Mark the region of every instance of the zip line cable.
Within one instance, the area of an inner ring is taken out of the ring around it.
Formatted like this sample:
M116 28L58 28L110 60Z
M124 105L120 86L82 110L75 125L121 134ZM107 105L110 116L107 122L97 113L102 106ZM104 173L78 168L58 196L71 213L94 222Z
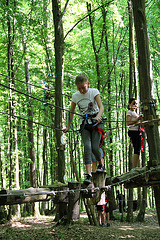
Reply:
M73 114L83 117L85 117L83 115L73 112L72 112L69 110L56 105L50 103L37 98L30 95L22 92L20 91L5 85L1 83L0 84L0 85L6 88L16 92L20 94L25 95L25 96L41 102L44 103L45 103L53 107L59 108L60 109L64 111L66 111Z
M30 120L25 118L12 114L1 111L0 112L0 113L8 116L12 116L10 117L21 119L25 121L29 121ZM59 131L63 131L63 129L61 129L47 125L37 122L33 121L33 123L47 128L51 128L51 129ZM71 127L71 130L73 131L67 131L70 132L79 133L79 130L73 130L73 127ZM118 128L113 128L109 129L108 127L108 130L113 130Z
M33 121L33 123L41 126L53 129L60 131L64 131L61 129L50 126L37 122ZM22 117L15 115L11 114L1 111L0 112L0 113L16 118L21 119L25 121L29 121L29 119L26 119Z
M54 104L52 104L43 100L37 98L32 96L33 95L30 95L15 89L11 87L5 85L1 83L0 82L0 86L1 86L5 88L9 89L18 93L26 96L27 97L31 98L38 101L49 105L53 107L61 109L63 111L64 111L74 114L83 118L85 118L85 116L81 114L74 112L71 111L62 107L58 106ZM125 123L128 121L122 120L107 120L107 118L102 118L102 123L106 122L110 122L123 123L123 122ZM160 120L158 119L154 119L150 120L146 120L139 123L135 123L135 125L140 125L144 123L145 124L152 122L159 122ZM88 119L92 119L92 117L88 117Z
M5 88L9 89L18 93L26 96L27 97L31 98L40 102L50 105L50 106L58 108L62 110L63 111L64 111L74 114L83 118L85 118L85 116L81 114L73 112L67 109L61 107L54 104L52 104L43 100L39 99L35 97L33 97L33 96L20 91L13 88L5 85L1 83L0 82L0 86L1 86ZM118 120L113 120L111 121L106 119L108 118L103 118L102 121L103 122L127 122L125 121ZM92 117L88 117L88 119L92 119Z
M16 80L17 82L21 82L21 83L29 85L43 90L47 90L51 92L55 93L55 90L51 89L49 89L46 87L41 87L37 85L25 82L16 78L10 77L1 73L0 74L0 75L7 78ZM71 98L71 96L67 94L62 93L62 95L64 95Z

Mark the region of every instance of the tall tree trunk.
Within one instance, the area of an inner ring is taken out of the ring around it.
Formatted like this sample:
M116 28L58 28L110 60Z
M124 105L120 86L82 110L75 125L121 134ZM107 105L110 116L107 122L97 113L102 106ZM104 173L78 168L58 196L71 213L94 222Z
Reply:
M43 185L47 185L48 181L47 183L47 164L48 166L47 161L47 130L45 126L43 129L43 166L44 170L43 177ZM45 110L44 122L46 122L47 111L45 108L44 112Z
M12 189L13 175L13 154L12 156L13 148L13 134L14 136L13 129L13 116L12 118L13 112L13 100L12 91L10 88L9 93L9 100L8 105L10 118L9 116L9 137L8 141L9 165L9 188ZM9 80L9 87L13 87L14 85L14 62L13 58L14 52L13 52L14 34L14 20L13 22L13 26L11 23L11 19L9 13L8 14L7 18L8 32L8 76L10 77ZM12 213L12 208L10 205L9 210L9 218L11 218ZM8 8L11 8L9 0L7 0L6 4Z
M110 132L109 141L110 146L112 146L112 142L113 142L112 137L113 139L112 131L112 127L111 120L112 122L111 109L111 85L110 70L109 53L108 37L106 25L106 13L105 7L102 8L103 20L104 27L105 43L106 56L107 66L107 72L108 90L108 128ZM111 178L113 175L113 152L112 147L111 147L109 151L109 158L110 174ZM113 210L111 210L110 213L110 218L113 219L114 219L113 212ZM114 196L114 189L112 186L111 191L112 196Z
M14 140L15 152L15 181L16 189L19 189L20 188L19 183L19 163L18 148L18 143L17 128L17 118L15 118L14 136ZM20 205L18 204L16 205L15 206L15 213L16 217L20 218L21 215L20 210Z
M56 147L58 155L58 179L60 182L64 182L65 168L65 160L64 147L61 143L61 139L62 133L60 130L62 129L62 112L61 107L63 107L62 85L63 76L64 58L64 45L63 26L62 19L63 15L61 12L61 7L60 0L52 0L52 7L54 24L55 38L54 46L55 48L55 105L57 106L55 109L55 128L60 129L56 131Z
M32 106L31 99L32 98L28 97L28 132L29 151L29 157L31 161L30 166L30 182L31 186L35 188L37 187L36 174L35 154L34 145L33 127L33 111ZM29 72L29 63L26 59L25 66L25 72L26 82L28 86L28 90L29 96L31 93L30 77ZM34 203L33 206L33 208L34 216L38 216L40 215L39 212L38 203Z
M129 0L128 3L129 21L129 57L130 61L129 74L129 96L131 99L134 95L136 99L137 98L138 92L138 88L137 71L136 58L135 43L135 39L134 34L133 11L132 4L131 0Z
M139 212L137 216L137 221L143 222L144 220L145 212L147 205L147 187L143 187L142 190L142 198ZM145 166L146 154L146 146L145 133L143 133L143 146L144 152L142 152L142 167Z
M155 101L153 97L153 85L151 73L151 63L149 46L149 42L147 30L147 23L145 13L145 0L137 0L139 1L132 0L133 6L134 18L136 34L138 53L139 72L140 90L144 120L153 119L157 119L156 112L156 106ZM147 124L145 127L149 148L149 166L155 166L160 163L160 138L158 128L158 123L151 124ZM156 207L157 211L159 226L160 224L160 186L154 186L153 188L154 190Z
M1 189L5 188L4 187L3 173L2 162L2 154L1 149L2 151L1 147L1 143L0 146L0 175L1 185Z
M37 187L36 176L35 167L36 169L35 162L35 153L34 146L33 129L33 111L32 106L31 99L32 98L28 97L28 132L29 150L29 157L31 160L32 161L30 165L30 182L32 187ZM25 63L25 70L26 82L28 86L28 90L29 96L31 93L30 77L29 74L29 63L27 60Z

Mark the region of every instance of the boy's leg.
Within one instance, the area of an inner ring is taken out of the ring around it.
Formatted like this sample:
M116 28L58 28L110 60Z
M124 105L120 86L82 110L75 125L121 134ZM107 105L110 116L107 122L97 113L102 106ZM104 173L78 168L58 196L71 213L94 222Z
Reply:
M102 210L101 215L102 223L105 224L105 212L103 211Z
M103 224L102 223L101 218L101 211L98 211L98 215L99 225Z
M109 223L109 212L106 213L107 223Z
M110 227L109 218L109 209L107 205L106 205L105 209L107 222L107 227Z

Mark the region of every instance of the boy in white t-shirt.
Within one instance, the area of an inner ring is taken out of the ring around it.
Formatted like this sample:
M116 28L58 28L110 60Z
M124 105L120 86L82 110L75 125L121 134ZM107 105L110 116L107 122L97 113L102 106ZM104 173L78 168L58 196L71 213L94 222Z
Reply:
M73 118L73 115L75 111L76 106L78 104L80 117L79 120L81 131L82 140L84 144L84 160L86 168L87 175L85 180L84 183L87 184L91 183L92 179L91 171L92 157L92 151L95 156L96 160L99 162L98 171L104 171L104 166L102 165L101 158L101 153L99 149L99 145L102 137L101 133L97 130L103 128L103 124L101 122L101 117L103 113L104 109L100 96L99 90L94 88L89 88L89 81L87 76L85 75L78 75L76 78L75 83L77 87L78 91L73 94L72 97L72 101L70 111L70 115L68 123L66 129L63 129L64 133L68 132L70 124ZM92 126L94 126L95 125L94 129ZM93 123L94 120L94 125Z
M132 168L135 168L139 166L140 158L141 142L141 134L139 130L139 126L136 126L135 123L138 123L140 120L142 116L137 114L135 110L137 109L137 100L135 98L131 98L130 100L129 98L129 102L128 109L129 109L126 115L127 125L129 128L128 134L131 139L133 145L134 151L133 157L132 160Z

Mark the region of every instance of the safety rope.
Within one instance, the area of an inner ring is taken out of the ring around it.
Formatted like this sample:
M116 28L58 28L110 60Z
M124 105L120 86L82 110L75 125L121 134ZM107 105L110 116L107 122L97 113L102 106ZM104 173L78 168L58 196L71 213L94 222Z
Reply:
M2 86L6 88L16 92L20 94L24 95L35 100L39 101L43 103L46 103L51 106L54 107L58 108L64 111L66 111L79 116L83 117L83 115L73 112L72 112L69 110L61 107L54 104L52 104L48 102L42 100L32 96L33 95L30 95L15 89L5 85L1 83L0 82L0 86Z
M5 115L20 119L24 120L25 121L29 121L29 119L26 119L22 117L12 114L1 111L0 112L0 113L5 114ZM53 129L60 131L64 131L63 130L55 127L46 125L38 122L33 121L33 123L41 126Z
M50 191L51 192L46 191L33 193L22 193L22 192L15 194L17 193L13 194L0 194L0 197L15 196L15 197L18 196L24 196L24 197L28 196L43 195L52 195L54 196L59 193L73 193L78 192L87 193L92 190L98 191L103 190L103 191L108 190L112 187L109 184L108 186L100 187L101 188L97 187L91 188L73 189L64 190Z
M5 78L16 80L18 82L29 85L30 86L36 87L36 88L44 90L49 90L47 91L55 93L55 90L51 89L49 89L46 87L41 87L37 85L31 83L25 82L16 78L11 77L3 74L1 73L0 72L0 76L7 77ZM65 93L66 94L62 93L61 94L66 96L70 98L72 97L70 95ZM47 81L46 83L48 83Z

